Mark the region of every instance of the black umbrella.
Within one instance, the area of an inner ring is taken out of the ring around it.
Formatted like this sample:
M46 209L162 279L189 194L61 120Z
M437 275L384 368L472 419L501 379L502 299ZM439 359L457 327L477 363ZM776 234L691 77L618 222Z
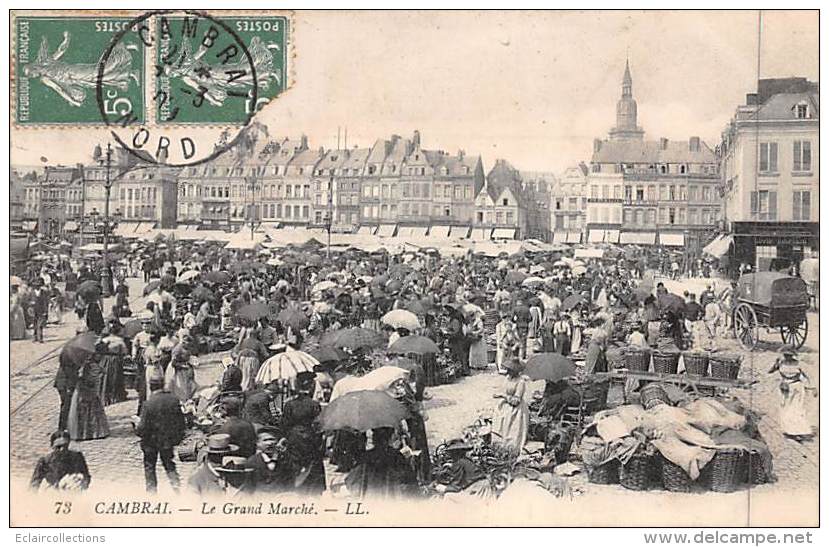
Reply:
M76 294L88 302L98 300L101 295L101 286L97 281L87 280L80 284Z
M99 336L93 332L85 332L66 342L61 351L61 357L79 365L83 363L88 357L95 354L95 346Z

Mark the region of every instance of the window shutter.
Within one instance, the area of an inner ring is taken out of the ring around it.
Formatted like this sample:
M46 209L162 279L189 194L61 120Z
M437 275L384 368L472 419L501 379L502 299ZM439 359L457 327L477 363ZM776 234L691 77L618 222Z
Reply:
M769 147L768 143L761 143L760 148L759 169L761 172L765 172L769 170L769 165L768 161L769 153L768 151Z
M769 143L769 170L772 172L777 172L777 156L778 148L777 143Z
M777 191L769 191L769 199L768 220L777 220Z
M810 220L810 191L805 191L800 193L802 197L801 210L801 220Z
M805 171L811 171L811 141L802 141L802 169Z
M750 208L752 216L756 216L758 213L758 192L750 192Z
M793 171L799 171L802 169L801 158L801 141L793 141Z

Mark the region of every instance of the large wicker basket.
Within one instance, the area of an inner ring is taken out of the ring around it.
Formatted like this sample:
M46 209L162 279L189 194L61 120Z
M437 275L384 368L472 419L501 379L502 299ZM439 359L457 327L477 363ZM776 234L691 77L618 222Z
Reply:
M662 484L665 489L672 492L690 492L693 481L683 468L660 455L661 470Z
M679 356L679 352L657 352L659 351L653 353L653 364L654 372L660 373L673 374L677 374Z
M703 377L708 376L709 362L710 354L703 352L684 352L682 355L686 374L690 375Z
M610 366L612 369L625 368L627 363L626 354L625 356L626 350L624 349L614 349L606 352L606 356Z
M643 407L650 409L660 404L669 404L670 400L663 386L657 382L652 382L644 386L640 391L640 401Z
M735 491L743 480L745 476L743 462L743 450L732 448L717 450L714 457L703 469L701 473L701 482L707 486L711 491L726 493Z
M647 372L650 367L650 353L647 349L639 348L631 348L626 348L625 355L625 362L629 371L642 372Z
M742 356L731 354L714 354L710 356L710 373L711 377L715 378L733 380L737 379L741 364Z
M587 471L589 483L597 484L619 484L620 466L620 462L614 459L602 465L588 469Z
M767 473L760 456L746 451L743 452L742 467L742 481L752 485L760 485L772 482L773 478Z
M637 452L625 464L621 465L619 473L619 483L624 487L631 490L647 490L650 486L653 475L654 459L652 455L645 452Z

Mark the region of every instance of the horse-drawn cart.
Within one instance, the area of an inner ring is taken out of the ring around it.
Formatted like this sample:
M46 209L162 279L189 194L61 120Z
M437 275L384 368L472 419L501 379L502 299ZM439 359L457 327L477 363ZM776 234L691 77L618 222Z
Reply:
M805 343L808 332L807 310L809 306L809 297L806 284L802 279L775 272L759 272L740 276L735 295L736 303L733 313L733 321L735 336L743 347L750 350L759 342L760 328L779 330L783 342L799 348Z

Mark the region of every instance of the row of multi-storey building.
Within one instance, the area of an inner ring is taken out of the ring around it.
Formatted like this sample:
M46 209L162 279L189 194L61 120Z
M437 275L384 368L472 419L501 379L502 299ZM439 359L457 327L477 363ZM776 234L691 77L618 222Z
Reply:
M748 95L714 149L695 135L682 140L648 139L639 124L630 68L626 64L616 111L616 122L606 138L595 138L590 162L577 162L560 174L522 171L500 158L486 174L481 156L424 148L418 130L409 139L395 135L364 147L328 150L311 146L306 138L270 138L263 127L253 127L249 144L201 165L176 169L165 167L136 167L128 154L116 154L112 171L111 215L120 221L155 223L163 229L185 224L232 230L248 223L330 227L335 231L369 231L383 235L424 233L430 226L473 237L533 237L561 243L605 243L673 246L697 255L717 234L729 238L725 247L740 262L756 263L759 258L798 257L818 249L818 85L803 78L760 80L757 92ZM105 208L107 172L101 160L89 165L48 167L39 174L12 173L12 220L49 234L78 230L100 218Z

